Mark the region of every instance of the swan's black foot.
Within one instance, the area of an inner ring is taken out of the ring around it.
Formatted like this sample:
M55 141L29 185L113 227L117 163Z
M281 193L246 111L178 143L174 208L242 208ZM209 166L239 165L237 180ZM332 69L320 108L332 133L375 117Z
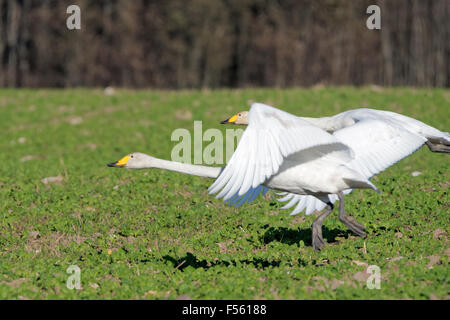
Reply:
M327 208L325 212L324 212L313 222L312 227L312 244L313 248L317 251L322 249L325 245L326 243L322 235L322 225L325 218L332 212L333 208L334 207L332 203L329 203Z
M365 227L357 222L353 217L348 215L344 213L340 213L339 216L340 221L344 223L347 227L349 229L361 237L366 237L367 233L365 231Z

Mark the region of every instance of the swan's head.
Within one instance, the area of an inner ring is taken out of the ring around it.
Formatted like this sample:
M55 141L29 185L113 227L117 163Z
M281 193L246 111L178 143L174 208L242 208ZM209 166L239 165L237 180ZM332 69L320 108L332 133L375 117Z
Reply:
M152 161L154 158L145 154L137 152L135 152L127 155L115 162L108 164L107 165L107 166L112 167L116 167L133 169L137 169L150 168L152 163Z
M248 111L242 111L225 120L220 123L223 124L231 124L244 125L248 125Z

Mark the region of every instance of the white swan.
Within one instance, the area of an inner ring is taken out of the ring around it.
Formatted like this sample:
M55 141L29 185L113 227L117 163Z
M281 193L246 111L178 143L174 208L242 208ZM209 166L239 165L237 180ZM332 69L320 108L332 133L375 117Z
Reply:
M403 144L409 140L420 147L424 142L432 152L450 153L450 135L446 132L442 132L415 119L389 111L362 108L343 112L331 117L313 118L302 117L300 118L330 132L341 141L352 148L355 154L355 158L350 165L361 171L369 178L387 168L410 154L409 148L404 148ZM291 193L280 193L284 196L278 200L283 201L290 201L281 209L286 209L296 206L290 215L295 215L305 210L307 215L325 208L327 204L314 196L304 195L298 195ZM220 123L226 123L246 125L248 121L248 111L243 111ZM339 198L336 194L328 195L328 199L332 204ZM352 191L351 189L343 192L346 194Z
M133 153L108 166L138 169L145 168L161 168L199 176L217 178L209 189L210 193L218 193L217 197L237 206L255 199L258 194L267 192L268 188L286 192L285 200L290 200L289 207L298 202L294 214L303 203L311 206L321 202L328 209L316 219L312 226L312 240L314 249L320 249L325 243L322 237L322 221L332 212L334 197L339 198L339 218L348 228L361 236L365 236L364 227L344 212L344 194L355 188L365 188L378 189L367 179L416 150L428 140L421 135L379 120L364 121L337 131L332 135L310 120L297 117L285 112L263 104L254 103L248 113L241 113L230 118L225 122L248 125L233 156L224 168L219 168L178 163L154 158L141 153ZM450 141L449 137L442 134L446 141ZM366 147L371 143L371 148ZM246 123L242 121L247 118Z

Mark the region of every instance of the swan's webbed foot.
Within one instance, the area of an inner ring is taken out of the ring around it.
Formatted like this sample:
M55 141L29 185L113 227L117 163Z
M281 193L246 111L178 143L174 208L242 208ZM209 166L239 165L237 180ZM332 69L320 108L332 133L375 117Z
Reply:
M361 237L365 237L367 234L365 231L365 227L357 222L352 216L346 214L344 208L344 196L342 192L339 192L338 195L340 203L339 204L339 220L349 229Z
M312 244L313 248L317 251L322 249L325 245L326 243L322 235L322 228L323 222L328 215L332 212L333 208L333 204L329 203L327 208L325 212L320 215L319 216L313 223L312 226Z
M450 143L446 140L442 138L428 138L428 141L425 142L428 147L432 152L449 153L450 153Z

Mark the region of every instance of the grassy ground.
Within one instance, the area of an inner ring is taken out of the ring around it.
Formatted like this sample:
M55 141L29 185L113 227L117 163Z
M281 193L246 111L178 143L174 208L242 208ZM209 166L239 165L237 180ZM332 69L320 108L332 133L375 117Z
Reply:
M347 197L347 210L369 229L367 239L357 238L347 231L334 214L325 222L324 236L330 244L320 253L311 248L310 226L315 217L300 215L291 218L288 211L279 209L281 204L267 197L237 209L230 208L206 193L211 180L158 170L136 171L107 168L106 164L136 150L169 160L174 143L169 140L175 128L193 129L193 120L203 120L203 129L216 127L225 130L217 123L236 112L247 109L252 101L266 102L298 115L322 116L357 107L370 107L395 111L421 120L444 131L450 131L450 91L437 89L388 89L373 88L319 88L304 90L168 91L142 91L120 90L109 96L100 90L0 90L0 299L18 299L173 299L183 296L199 299L356 299L450 298L449 242L449 155L430 153L426 147L376 177L374 182L382 192L356 191ZM378 265L381 271L381 290L369 290L365 283L367 265ZM77 265L81 270L81 290L66 289L67 267ZM57 177L55 182L42 181L46 177ZM423 173L415 177L410 174L415 171Z

